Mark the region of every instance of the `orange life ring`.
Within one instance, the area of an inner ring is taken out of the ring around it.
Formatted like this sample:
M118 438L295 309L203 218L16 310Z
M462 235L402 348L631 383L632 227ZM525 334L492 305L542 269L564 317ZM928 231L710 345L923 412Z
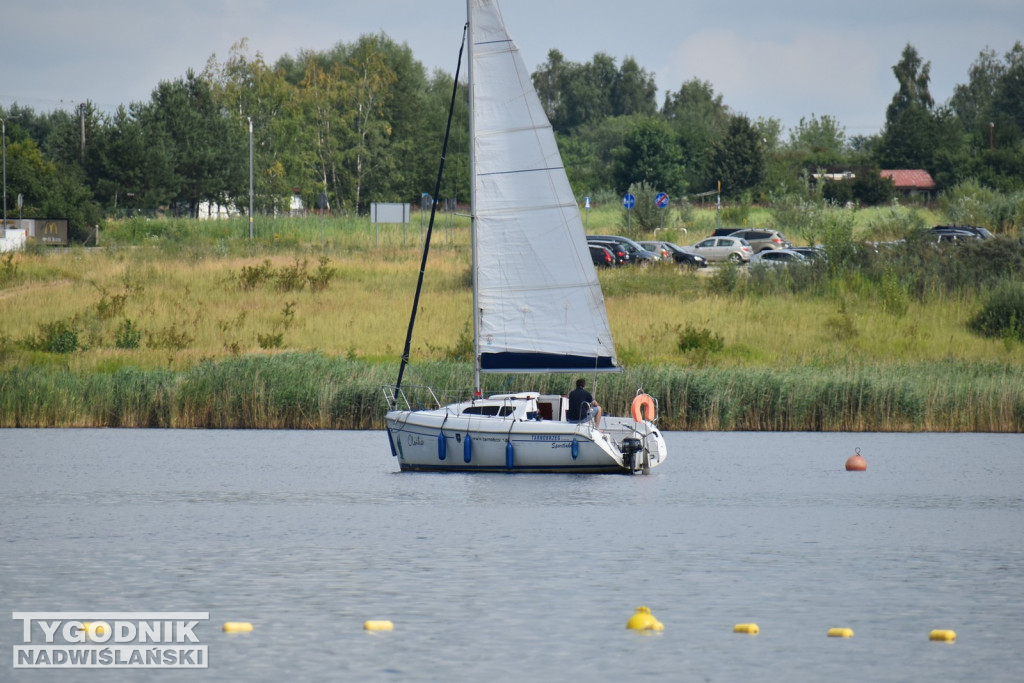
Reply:
M653 398L647 394L638 394L634 399L632 403L631 410L634 421L639 422L644 421L645 417L642 411L646 407L646 420L652 420L655 416L655 403Z

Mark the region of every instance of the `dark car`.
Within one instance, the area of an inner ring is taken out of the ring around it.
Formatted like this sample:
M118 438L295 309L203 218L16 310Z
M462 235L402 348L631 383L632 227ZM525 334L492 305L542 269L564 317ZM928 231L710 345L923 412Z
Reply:
M791 243L778 231L767 228L747 228L731 233L735 237L740 237L748 241L755 254L768 249L782 249L792 247Z
M589 243L600 243L606 246L609 242L622 248L628 255L627 263L645 266L658 259L656 255L645 249L635 242L625 237L610 235L591 235L586 237Z
M938 241L955 241L966 238L969 239L973 238L982 240L989 239L993 237L992 233L985 228L973 226L934 226L929 232L934 236L936 236Z
M624 246L611 241L595 240L588 238L587 241L589 246L594 246L607 249L612 255L614 259L614 265L621 265L630 263L631 259L629 253Z
M603 246L596 244L590 244L589 249L592 259L593 264L598 267L608 267L617 265L617 259L609 249Z
M804 247L790 247L789 250L800 254L810 261L827 261L827 255L825 251L822 247L817 247L808 246Z
M933 229L926 231L927 240L940 244L958 244L967 241L980 241L985 239L976 233L971 231L957 228L950 228Z
M671 259L681 266L693 268L702 268L707 266L707 260L702 256L685 251L679 246L671 242L655 241L644 241L638 243L644 248L655 253L660 253L663 259Z
M714 237L721 236L729 236L743 229L739 227L733 227L729 228L716 228L710 236Z

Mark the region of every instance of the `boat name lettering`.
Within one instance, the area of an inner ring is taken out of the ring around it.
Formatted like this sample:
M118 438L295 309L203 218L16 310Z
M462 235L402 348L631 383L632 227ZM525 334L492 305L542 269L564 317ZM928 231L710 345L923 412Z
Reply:
M418 435L410 434L407 439L407 444L410 446L423 446L424 442L422 438Z
M561 437L558 435L532 435L532 441L560 441Z

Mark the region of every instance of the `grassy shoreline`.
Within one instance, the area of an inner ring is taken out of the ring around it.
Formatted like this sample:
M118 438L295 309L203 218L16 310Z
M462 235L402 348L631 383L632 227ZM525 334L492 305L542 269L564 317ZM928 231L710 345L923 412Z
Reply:
M112 223L102 232L101 248L35 249L0 259L0 427L113 427L381 429L385 408L381 385L394 383L421 253L419 226L375 228L362 218L261 220L255 241L244 239L245 222L131 221ZM626 372L597 379L598 396L608 409L624 415L638 387L660 399L663 429L1024 432L1024 344L1011 338L980 338L966 327L991 285L971 270L985 258L963 258L964 249L954 253L925 252L931 262L866 264L837 273L806 271L787 273L725 269L711 277L684 272L669 264L645 270L611 269L599 272L618 353ZM464 217L439 218L413 343L410 381L465 396L472 382L466 351L470 343L469 238ZM571 377L488 377L485 391L534 389L565 393ZM615 211L590 215L590 232L621 232ZM861 212L854 235L880 237L878 213ZM954 269L961 279L951 284L942 279ZM1020 282L1020 269L1010 265L1011 281Z

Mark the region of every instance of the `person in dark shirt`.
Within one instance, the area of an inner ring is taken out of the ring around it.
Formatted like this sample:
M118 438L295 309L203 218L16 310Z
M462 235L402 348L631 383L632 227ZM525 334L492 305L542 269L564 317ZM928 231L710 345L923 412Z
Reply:
M601 407L594 399L592 395L585 387L585 379L579 378L576 382L576 387L568 396L569 400L567 414L567 420L571 422L584 422L593 418L595 428L599 428L599 424L602 413Z

